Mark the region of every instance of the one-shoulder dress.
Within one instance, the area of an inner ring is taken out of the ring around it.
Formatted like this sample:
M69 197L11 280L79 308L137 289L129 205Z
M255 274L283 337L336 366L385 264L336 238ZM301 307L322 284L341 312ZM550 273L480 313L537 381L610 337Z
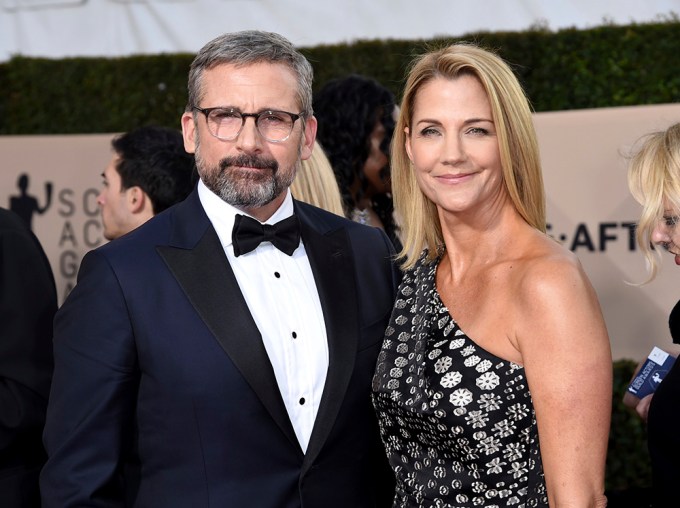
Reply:
M535 414L523 367L493 355L480 347L460 329L441 300L435 286L436 262L426 262L422 259L404 275L373 378L373 402L378 415L381 436L396 477L395 508L435 507L476 507L501 508L548 507Z

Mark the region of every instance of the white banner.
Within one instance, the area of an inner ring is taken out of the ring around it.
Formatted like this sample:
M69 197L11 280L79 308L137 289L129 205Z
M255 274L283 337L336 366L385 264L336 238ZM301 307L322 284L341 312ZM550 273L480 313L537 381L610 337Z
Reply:
M534 26L555 30L566 28L588 28L609 23L623 25L668 19L680 12L680 0L486 0L479 2L456 0L422 0L417 2L397 0L116 0L0 0L0 62L14 55L35 56L54 58L77 56L122 56L136 54L195 53L208 41L221 33L246 29L261 29L280 33L299 46L305 47L370 39L430 39L437 36L457 36L484 31L522 31Z
M641 287L629 285L626 281L641 282L646 276L644 261L633 240L633 226L639 215L639 207L627 190L625 155L642 135L680 121L680 104L587 110L535 114L535 121L539 137L548 203L548 217L551 234L578 255L599 296L616 358L644 359L655 344L667 350L671 344L667 323L668 313L680 296L678 285L680 270L667 255L656 281ZM52 263L61 302L75 283L79 263L86 252L104 243L96 199L101 183L101 173L111 157L110 135L75 135L71 136L18 136L0 137L0 159L4 162L0 177L0 206L14 209L31 222L34 231L40 239Z

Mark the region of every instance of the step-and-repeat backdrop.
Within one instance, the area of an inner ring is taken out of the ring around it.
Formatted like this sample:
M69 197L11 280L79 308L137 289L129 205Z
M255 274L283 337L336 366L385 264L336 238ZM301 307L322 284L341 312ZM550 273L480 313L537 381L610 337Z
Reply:
M641 287L629 284L644 280L646 275L644 261L634 242L634 225L639 213L639 206L629 195L626 178L627 156L638 139L647 132L662 129L680 120L680 104L572 111L535 114L535 120L540 143L548 205L549 233L578 255L598 294L604 312L615 358L643 359L655 344L671 350L667 321L668 313L680 296L680 269L667 255L656 281ZM28 222L40 240L52 264L61 303L75 284L79 263L86 252L105 243L96 198L101 185L101 174L112 154L110 144L112 134L70 136L0 136L0 206L14 210Z

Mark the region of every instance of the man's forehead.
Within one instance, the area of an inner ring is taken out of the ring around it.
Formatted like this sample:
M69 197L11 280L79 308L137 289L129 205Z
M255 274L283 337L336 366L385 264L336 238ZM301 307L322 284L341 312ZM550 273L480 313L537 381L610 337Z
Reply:
M115 152L109 161L102 174L103 177L108 177L110 178L118 174L116 167L120 163L121 159L120 155Z
M266 95L293 97L297 96L297 82L295 74L288 66L278 63L261 62L247 65L221 64L205 71L203 83L203 95L209 95L217 93L224 94L233 93L237 94Z

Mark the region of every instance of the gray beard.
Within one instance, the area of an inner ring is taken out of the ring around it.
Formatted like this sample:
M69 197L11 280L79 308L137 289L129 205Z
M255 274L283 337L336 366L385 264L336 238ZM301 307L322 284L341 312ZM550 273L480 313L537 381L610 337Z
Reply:
M201 178L206 186L228 204L241 208L256 208L269 204L292 184L299 162L296 163L296 168L291 171L280 171L277 162L273 160L244 156L237 158L224 158L216 166L208 167L197 151L195 155L197 169ZM233 166L253 166L267 168L267 173L242 171L234 168Z

